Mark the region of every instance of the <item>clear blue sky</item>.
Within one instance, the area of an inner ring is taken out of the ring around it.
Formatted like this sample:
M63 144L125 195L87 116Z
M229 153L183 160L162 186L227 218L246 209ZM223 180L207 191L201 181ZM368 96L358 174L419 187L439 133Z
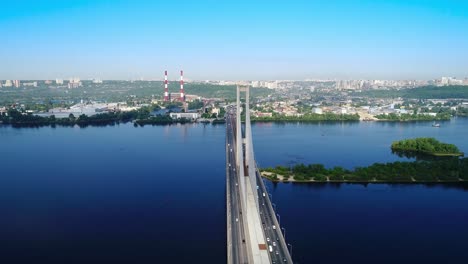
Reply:
M56 0L2 1L0 9L0 79L47 79L77 76L83 79L96 77L105 79L160 78L164 69L169 69L170 78L177 78L178 69L184 68L186 79L300 79L311 78L428 79L443 76L468 77L468 0L373 0L243 1L212 1L156 0L152 1Z

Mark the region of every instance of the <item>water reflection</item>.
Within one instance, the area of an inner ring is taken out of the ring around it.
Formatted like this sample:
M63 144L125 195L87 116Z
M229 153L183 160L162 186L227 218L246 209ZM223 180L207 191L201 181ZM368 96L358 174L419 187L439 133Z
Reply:
M401 158L406 157L404 158L412 159L428 161L439 161L443 160L444 161L451 160L455 160L459 159L459 157L449 156L436 156L418 152L412 151L399 150L395 150L391 149L392 154L396 155Z

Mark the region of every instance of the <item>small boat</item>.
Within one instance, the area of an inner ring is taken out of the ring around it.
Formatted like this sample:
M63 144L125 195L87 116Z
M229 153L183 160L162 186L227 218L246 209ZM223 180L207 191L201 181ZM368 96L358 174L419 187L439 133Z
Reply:
M439 123L435 123L435 121L432 125L432 127L440 127L440 124Z

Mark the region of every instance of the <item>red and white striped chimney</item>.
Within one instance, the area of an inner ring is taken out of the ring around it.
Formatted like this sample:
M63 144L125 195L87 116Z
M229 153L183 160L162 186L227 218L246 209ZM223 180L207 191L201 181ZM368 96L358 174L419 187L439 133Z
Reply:
M168 85L167 73L167 69L165 72L164 83L164 101L167 101L165 102L169 101Z
M183 102L185 102L184 84L183 77L183 70L181 70L180 73L180 100Z

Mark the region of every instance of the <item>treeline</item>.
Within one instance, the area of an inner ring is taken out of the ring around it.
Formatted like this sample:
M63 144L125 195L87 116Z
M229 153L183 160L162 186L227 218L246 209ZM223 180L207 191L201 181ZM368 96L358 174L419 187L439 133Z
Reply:
M191 122L187 119L183 119L173 120L169 115L164 115L150 116L150 108L141 108L143 109L125 112L116 112L102 113L90 116L83 114L77 117L72 114L64 118L57 118L53 115L45 117L29 114L24 114L15 109L11 109L5 114L0 115L0 123L9 124L15 127L24 127L53 126L57 125L64 126L71 126L78 125L83 127L86 126L97 126L112 125L120 123L125 123L134 121L135 125L141 125L141 126L149 124L156 125L161 124L184 123Z
M141 125L139 126L150 125L165 125L179 123L183 124L185 123L189 123L192 121L190 120L185 118L181 118L176 120L172 119L170 116L164 115L160 115L158 116L153 116L148 118L142 119L138 119L134 121L134 126Z
M454 155L456 156L464 154L459 151L459 148L452 144L443 143L439 141L434 138L416 138L414 139L409 139L397 141L393 142L391 146L392 151L401 151L418 152L426 154L437 155Z
M459 117L460 116L468 117L468 107L458 107L456 113Z
M374 90L359 92L354 93L353 95L358 96L362 96L378 98L394 98L398 97L407 98L432 99L437 98L437 99L460 98L468 99L468 86L457 86L454 85L450 86L426 86L415 88L410 89L390 90Z
M359 114L337 114L326 112L328 113L319 114L311 113L300 116L273 115L272 117L256 117L252 116L251 121L280 122L302 122L325 121L359 121Z
M351 171L338 166L328 169L321 164L311 164L307 165L301 164L296 165L290 168L282 166L271 168L261 169L264 171L272 173L268 178L275 181L279 180L278 175L283 175L287 181L291 176L297 181L308 181L325 182L329 181L336 182L428 182L457 182L461 180L468 181L468 158L454 158L450 159L433 161L395 162L387 163L375 163L367 167L357 167Z
M439 113L434 116L422 114L402 114L398 115L394 113L387 114L389 115L383 114L377 115L375 116L377 119L389 121L425 121L446 120L450 120L451 116L450 113Z

